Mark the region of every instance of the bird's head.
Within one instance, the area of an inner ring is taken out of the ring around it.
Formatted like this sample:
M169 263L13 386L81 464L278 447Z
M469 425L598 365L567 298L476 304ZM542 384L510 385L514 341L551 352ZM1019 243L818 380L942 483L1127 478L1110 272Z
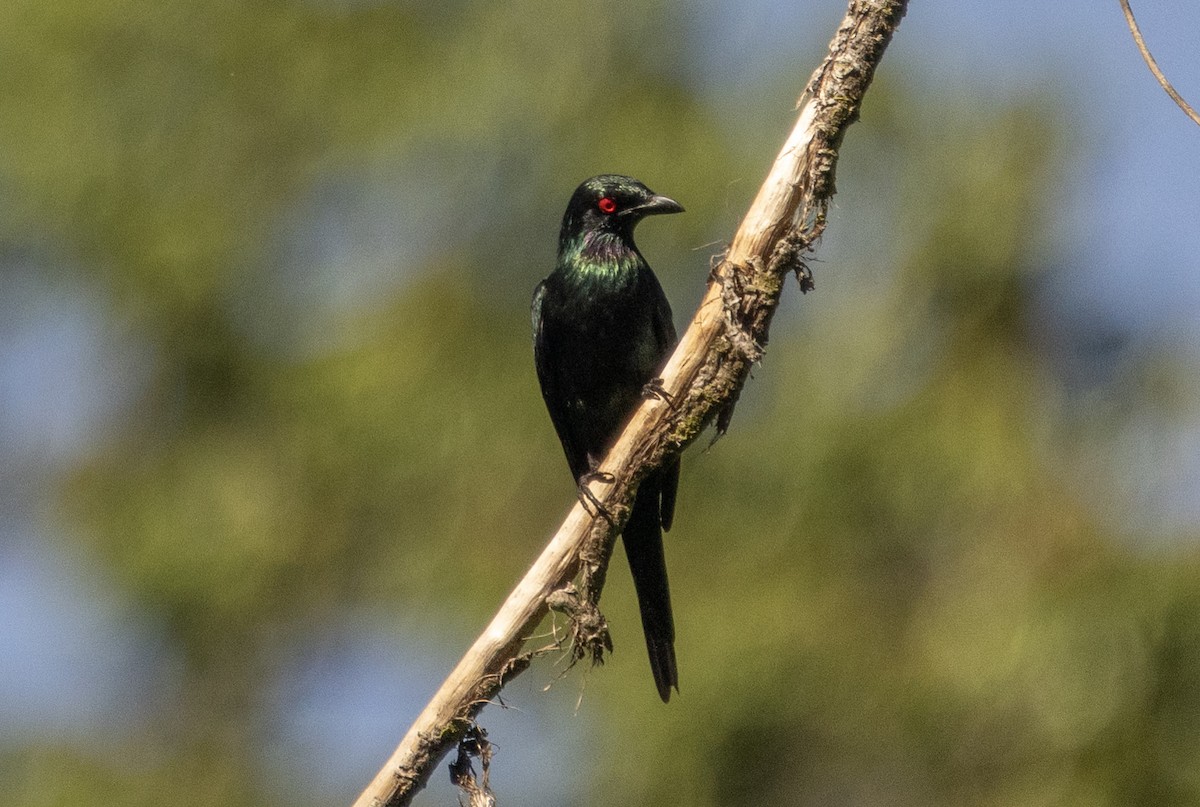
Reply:
M631 238L635 225L644 217L650 215L683 212L684 208L672 199L656 194L639 181L627 176L608 174L589 178L577 187L565 212L559 241L564 243L587 232L608 232Z

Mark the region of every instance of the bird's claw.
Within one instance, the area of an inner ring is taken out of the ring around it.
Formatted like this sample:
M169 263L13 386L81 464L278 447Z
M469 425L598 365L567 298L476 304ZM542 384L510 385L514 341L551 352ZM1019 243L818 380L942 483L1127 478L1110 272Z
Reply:
M674 409L675 404L675 398L671 393L666 390L663 377L656 377L647 382L642 389L642 397L648 399L656 399L664 401Z
M611 524L615 521L611 514L591 490L589 486L591 482L600 482L606 484L611 484L616 480L612 473L597 471L591 471L582 475L578 481L578 494L581 503L592 517L602 517Z

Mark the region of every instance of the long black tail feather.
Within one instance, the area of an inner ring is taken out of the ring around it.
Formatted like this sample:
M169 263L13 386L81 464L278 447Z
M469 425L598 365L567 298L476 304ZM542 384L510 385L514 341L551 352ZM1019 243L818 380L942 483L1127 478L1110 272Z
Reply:
M622 534L634 581L652 671L659 695L664 702L669 702L671 687L678 691L678 676L674 646L675 635L662 537L661 498L662 478L657 474L642 481L629 519Z

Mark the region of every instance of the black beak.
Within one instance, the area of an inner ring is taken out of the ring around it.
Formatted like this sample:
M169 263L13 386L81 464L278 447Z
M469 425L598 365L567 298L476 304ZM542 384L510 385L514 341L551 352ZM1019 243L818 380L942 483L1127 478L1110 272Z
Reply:
M630 214L636 214L640 216L659 214L681 213L685 211L682 205L666 196L654 195L643 203L627 209L623 212Z

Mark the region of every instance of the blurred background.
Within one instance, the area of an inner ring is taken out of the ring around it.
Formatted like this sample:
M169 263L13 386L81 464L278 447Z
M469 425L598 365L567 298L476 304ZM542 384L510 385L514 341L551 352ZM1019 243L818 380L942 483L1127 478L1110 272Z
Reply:
M596 172L627 172L686 205L687 215L647 221L638 236L684 327L702 293L710 258L731 235L794 119L793 104L846 8L842 0L607 3L457 0L158 0L9 0L0 7L0 804L11 805L337 805L352 801L569 509L574 489L533 377L528 314L531 289L552 268L559 217L575 184ZM1014 3L915 1L844 146L835 209L814 263L817 291L802 297L790 282L767 351L725 440L688 451L669 555L683 692L664 707L654 692L621 549L604 598L617 650L601 671L539 661L482 718L498 748L491 777L502 803L566 805L1200 805L1200 218L1200 134L1151 79L1113 2ZM1200 102L1200 6L1174 0L1136 4L1150 47L1184 96ZM417 804L456 804L443 766Z

